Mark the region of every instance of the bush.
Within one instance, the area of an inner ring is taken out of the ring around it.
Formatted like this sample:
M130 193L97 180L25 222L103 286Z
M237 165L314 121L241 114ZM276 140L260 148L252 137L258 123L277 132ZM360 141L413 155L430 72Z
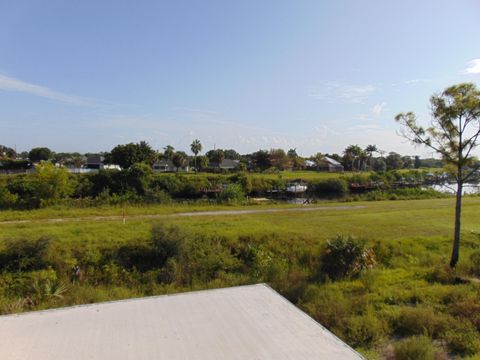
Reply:
M303 309L320 323L338 336L342 336L347 328L348 326L348 320L352 315L353 311L359 309L354 309L351 298L345 296L341 290L329 287L309 286L305 292L304 298L302 304Z
M480 251L477 250L470 255L471 266L471 270L472 274L477 275L475 276L480 276Z
M156 224L152 229L152 246L160 263L159 266L163 266L169 258L174 257L178 257L182 250L184 242L184 236L178 227L174 226L167 227L162 224Z
M332 279L338 279L358 275L362 270L373 267L376 263L375 256L373 250L367 247L364 240L357 239L351 236L343 236L339 235L335 238L327 241L324 252L321 258L321 272L327 275Z
M449 313L455 317L462 319L466 321L470 321L480 332L480 303L476 297L468 297L470 298L465 298L456 301L452 303L449 307Z
M348 326L346 332L347 343L355 347L363 346L370 347L380 342L386 336L388 327L386 323L376 317L370 312L365 315L352 317L348 322Z
M447 285L450 284L455 284L457 281L456 271L447 265L441 264L436 266L435 266L433 270L426 276L427 280L431 282L436 282Z
M395 360L435 360L435 349L431 341L428 337L424 336L415 336L396 343L394 347Z
M48 266L47 254L50 241L50 238L46 237L41 237L35 240L28 239L10 240L5 243L5 250L0 255L0 270L15 271L29 271L42 269Z
M13 194L5 187L0 185L0 209L5 209L14 208L17 203L18 199L18 195L17 194Z
M308 191L313 194L317 195L330 194L344 194L348 192L348 185L346 181L347 180L336 178L329 179L311 182L308 186Z
M241 186L242 185L236 184L228 184L223 190L220 195L220 200L228 202L239 202L245 199L245 195Z
M435 314L431 308L423 307L403 307L400 312L394 323L394 327L397 333L401 335L421 335L426 334L432 336L436 336L447 328L449 320L452 320L448 316Z
M473 355L480 351L480 337L478 332L475 328L471 323L467 321L457 322L441 337L446 341L447 345L450 350L463 356Z

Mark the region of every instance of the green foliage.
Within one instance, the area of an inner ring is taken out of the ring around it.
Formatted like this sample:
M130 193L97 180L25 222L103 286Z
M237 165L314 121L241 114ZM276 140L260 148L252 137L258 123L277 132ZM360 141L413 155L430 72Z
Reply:
M160 265L165 264L168 259L172 257L177 257L181 254L184 244L185 235L181 231L178 227L172 226L168 227L163 224L158 224L152 227L152 246L155 251L158 255L162 261Z
M18 196L17 194L13 194L7 189L9 188L0 185L0 209L5 209L14 208L16 205L18 201Z
M35 193L41 205L46 205L53 204L61 199L70 195L73 191L74 185L73 181L69 178L69 174L66 168L56 167L49 163L42 163L36 166L36 171L34 175Z
M309 193L320 196L326 194L346 194L348 191L348 185L346 179L335 178L330 179L320 180L313 182L309 182L308 189Z
M442 333L447 328L449 323L452 319L445 315L438 315L429 307L402 307L397 317L394 322L393 326L396 332L401 335L427 335L435 337Z
M324 252L321 258L321 272L333 279L338 279L358 275L362 270L371 268L376 264L375 255L372 250L366 246L366 241L350 236L345 236L339 235L333 239L327 241Z
M474 275L479 276L480 276L480 251L478 250L474 252L470 255L471 269L471 271Z
M368 311L365 315L355 316L351 317L348 321L346 332L346 338L348 343L355 347L371 347L377 344L384 339L387 334L388 325L383 321L374 316L373 311Z
M416 336L405 339L394 344L394 348L395 360L435 360L435 349L433 344L431 340L426 336Z
M224 188L220 194L220 200L227 202L237 203L245 199L245 195L241 186L242 185L236 184L229 184Z
M47 267L48 263L47 256L48 248L51 240L47 237L41 237L35 240L29 239L9 240L5 242L4 249L0 254L0 271L31 271L41 269Z
M447 345L450 350L459 354L463 356L473 355L480 351L480 339L478 331L475 328L470 322L464 322L457 322L453 324L445 333L442 337L446 341Z
M452 228L449 224L451 199L358 203L362 208L350 207L340 210L337 204L324 204L319 211L209 216L174 216L176 212L235 209L242 209L231 205L176 204L167 206L125 205L127 220L124 226L119 218L96 222L95 216L121 216L124 206L116 205L89 208L67 208L59 205L32 211L4 211L0 213L1 220L35 220L28 224L2 224L0 234L0 313L10 313L101 301L262 282L266 282L348 343L359 347L371 358L380 358L378 352L391 342L403 336L431 334L439 346L449 346L450 356L467 356L475 351L475 339L479 338L479 289L471 274L472 262L466 260L477 251L479 202L474 197L465 200L463 221L468 232L464 233L465 256L452 281L440 281L432 279L432 270L436 265L446 264ZM318 271L327 241L343 231L368 239L379 265L356 276L318 282ZM185 190L183 180L196 188L195 181L216 184L241 181L231 179L231 175L185 176L166 175L179 194ZM74 284L71 280L71 267L79 265L83 276ZM257 176L276 183L281 180L278 176ZM61 223L48 223L45 218L65 218ZM106 192L105 198L118 201L118 195ZM152 217L165 216L161 224L156 226ZM49 238L43 246L36 243L41 235ZM69 217L85 218L89 221L68 221ZM286 205L268 205L280 210ZM256 205L254 209L263 209L263 205Z
M144 141L139 142L141 143L131 143L123 145L118 145L112 149L110 153L106 157L106 162L112 164L118 165L124 169L126 169L135 164L140 163L146 163L150 165L154 164L155 158L155 151L151 148L149 144Z
M28 154L28 157L31 161L36 163L42 161L46 161L50 160L53 156L53 155L52 151L48 148L44 147L40 147L36 148L32 148Z

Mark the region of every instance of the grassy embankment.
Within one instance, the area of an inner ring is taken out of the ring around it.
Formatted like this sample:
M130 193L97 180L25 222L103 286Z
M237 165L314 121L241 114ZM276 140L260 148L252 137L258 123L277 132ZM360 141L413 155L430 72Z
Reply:
M435 346L437 350L467 356L479 351L480 325L480 285L475 281L469 280L479 275L480 267L469 256L478 251L480 239L480 198L473 197L465 199L463 218L463 237L461 259L456 279L445 271L443 265L448 263L453 222L453 199L364 202L327 205L365 206L361 208L323 210L312 212L287 212L258 214L167 218L161 221L179 227L187 236L173 232L162 237L182 238L178 251L160 265L152 264L151 226L159 219L128 218L124 226L119 220L53 223L0 224L0 258L3 268L0 278L0 306L3 313L33 310L59 306L222 286L227 286L266 281L350 344L363 352L370 358L376 358L399 339L419 335L427 337L428 346ZM318 274L319 262L326 240L338 234L350 234L367 239L376 252L377 266L356 278L328 281ZM3 219L48 217L53 209L0 213ZM170 213L197 208L161 207L128 208L128 213ZM68 210L68 216L78 216L118 214L119 208ZM41 255L30 253L18 245L41 237L48 239L40 248ZM81 283L70 284L70 267L80 264L84 274ZM7 255L24 254L34 260L38 257L40 264L20 264ZM55 217L66 215L60 211Z

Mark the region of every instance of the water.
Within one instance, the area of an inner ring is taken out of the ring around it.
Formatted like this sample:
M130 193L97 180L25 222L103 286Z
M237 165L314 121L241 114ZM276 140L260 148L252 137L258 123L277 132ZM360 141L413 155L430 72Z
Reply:
M431 185L424 188L429 189L433 189L442 193L455 194L456 190L456 184L437 184L435 185ZM476 194L480 194L480 183L475 183L477 184L464 184L463 189L463 194L466 195Z

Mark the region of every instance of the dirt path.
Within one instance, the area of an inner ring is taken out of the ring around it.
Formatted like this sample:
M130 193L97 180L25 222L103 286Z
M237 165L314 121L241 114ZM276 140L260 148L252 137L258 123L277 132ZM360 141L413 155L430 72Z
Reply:
M364 208L366 206L339 206L325 207L310 207L288 208L275 208L259 209L237 210L202 211L196 212L189 212L169 214L154 214L134 215L126 216L126 221L140 219L154 219L184 217L211 216L245 215L252 214L259 214L283 212L309 212L333 210L337 211L356 210ZM0 221L0 225L37 223L52 223L75 222L98 221L122 221L124 216L118 215L113 215L111 216L98 216L55 218L39 219L17 220Z

